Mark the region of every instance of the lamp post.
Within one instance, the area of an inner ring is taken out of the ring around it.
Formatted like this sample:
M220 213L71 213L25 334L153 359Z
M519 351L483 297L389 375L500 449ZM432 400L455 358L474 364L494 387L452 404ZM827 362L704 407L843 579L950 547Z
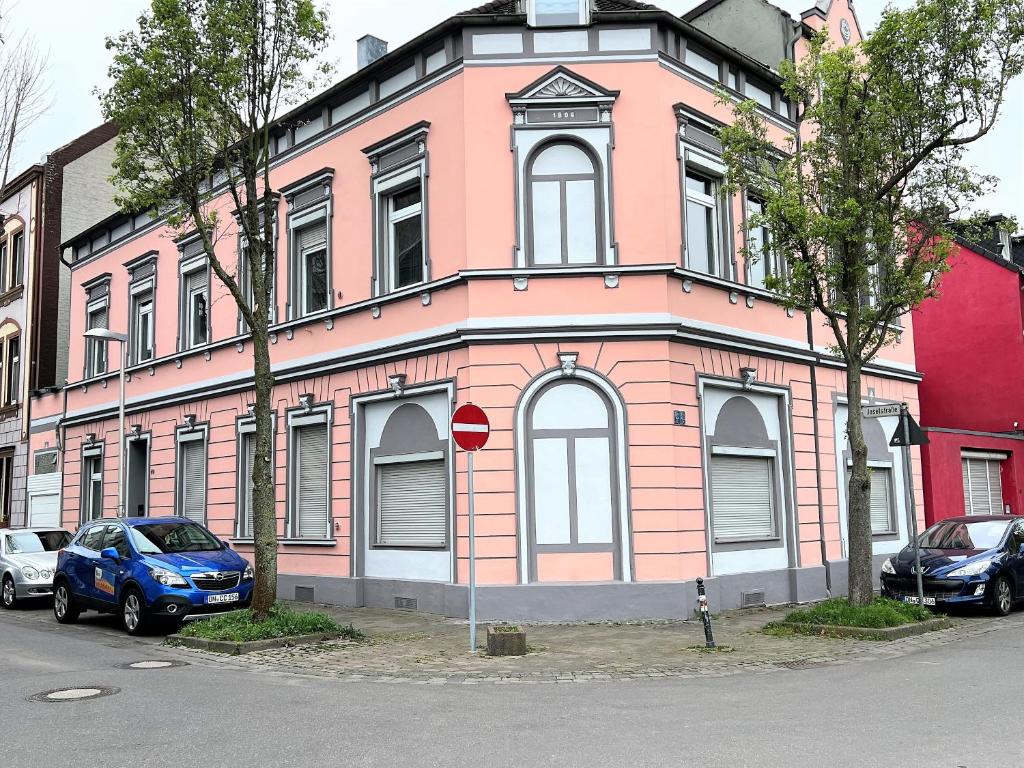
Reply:
M125 381L128 344L127 346L128 336L105 328L93 328L84 333L85 338L97 341L114 341L120 343L121 353L121 362L119 378L119 427L118 466L118 501L117 518L125 518L124 476L125 458Z

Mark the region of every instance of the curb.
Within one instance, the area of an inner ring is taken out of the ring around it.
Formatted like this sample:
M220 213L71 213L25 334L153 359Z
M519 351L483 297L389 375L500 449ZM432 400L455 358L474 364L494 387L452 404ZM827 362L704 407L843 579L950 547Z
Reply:
M799 634L812 635L819 635L845 638L890 641L923 634L948 628L954 624L949 618L940 617L920 622L893 627L873 628L797 623L793 622L780 622L777 626L783 626Z
M230 655L237 655L264 650L305 645L344 638L345 634L334 632L329 632L251 641L231 641L215 640L185 636L178 634L167 636L166 644Z

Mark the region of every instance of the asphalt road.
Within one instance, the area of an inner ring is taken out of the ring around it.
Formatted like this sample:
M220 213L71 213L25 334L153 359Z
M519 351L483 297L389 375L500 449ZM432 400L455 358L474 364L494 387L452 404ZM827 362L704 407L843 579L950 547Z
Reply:
M977 638L895 660L711 679L529 685L431 685L356 683L197 664L164 669L132 670L117 665L165 657L158 637L136 640L119 633L111 619L87 614L78 626L58 627L46 609L0 613L0 764L6 768L189 766L495 766L855 766L981 768L1019 766L1024 758L1024 733L1019 712L1024 671L1024 641L1018 621ZM43 703L28 700L33 693L76 685L118 687L118 694L86 701Z

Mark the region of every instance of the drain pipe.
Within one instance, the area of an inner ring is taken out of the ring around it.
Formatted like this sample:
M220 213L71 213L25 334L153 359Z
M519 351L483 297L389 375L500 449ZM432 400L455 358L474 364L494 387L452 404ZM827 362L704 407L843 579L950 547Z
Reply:
M830 570L827 563L827 549L825 537L824 508L822 497L822 478L820 444L818 394L816 370L817 366L816 360L812 360L810 364L810 376L813 428L813 435L817 489L818 522L822 564L825 568L826 586L827 596L832 598L832 587ZM814 352L812 315L812 311L806 312L808 341L812 353Z

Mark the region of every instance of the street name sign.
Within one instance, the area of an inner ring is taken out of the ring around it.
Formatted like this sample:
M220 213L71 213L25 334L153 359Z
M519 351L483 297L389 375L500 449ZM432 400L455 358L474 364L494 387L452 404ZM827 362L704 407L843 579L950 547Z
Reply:
M899 416L901 412L901 405L897 403L890 404L870 405L865 405L861 407L861 413L864 418L878 418L894 416Z

